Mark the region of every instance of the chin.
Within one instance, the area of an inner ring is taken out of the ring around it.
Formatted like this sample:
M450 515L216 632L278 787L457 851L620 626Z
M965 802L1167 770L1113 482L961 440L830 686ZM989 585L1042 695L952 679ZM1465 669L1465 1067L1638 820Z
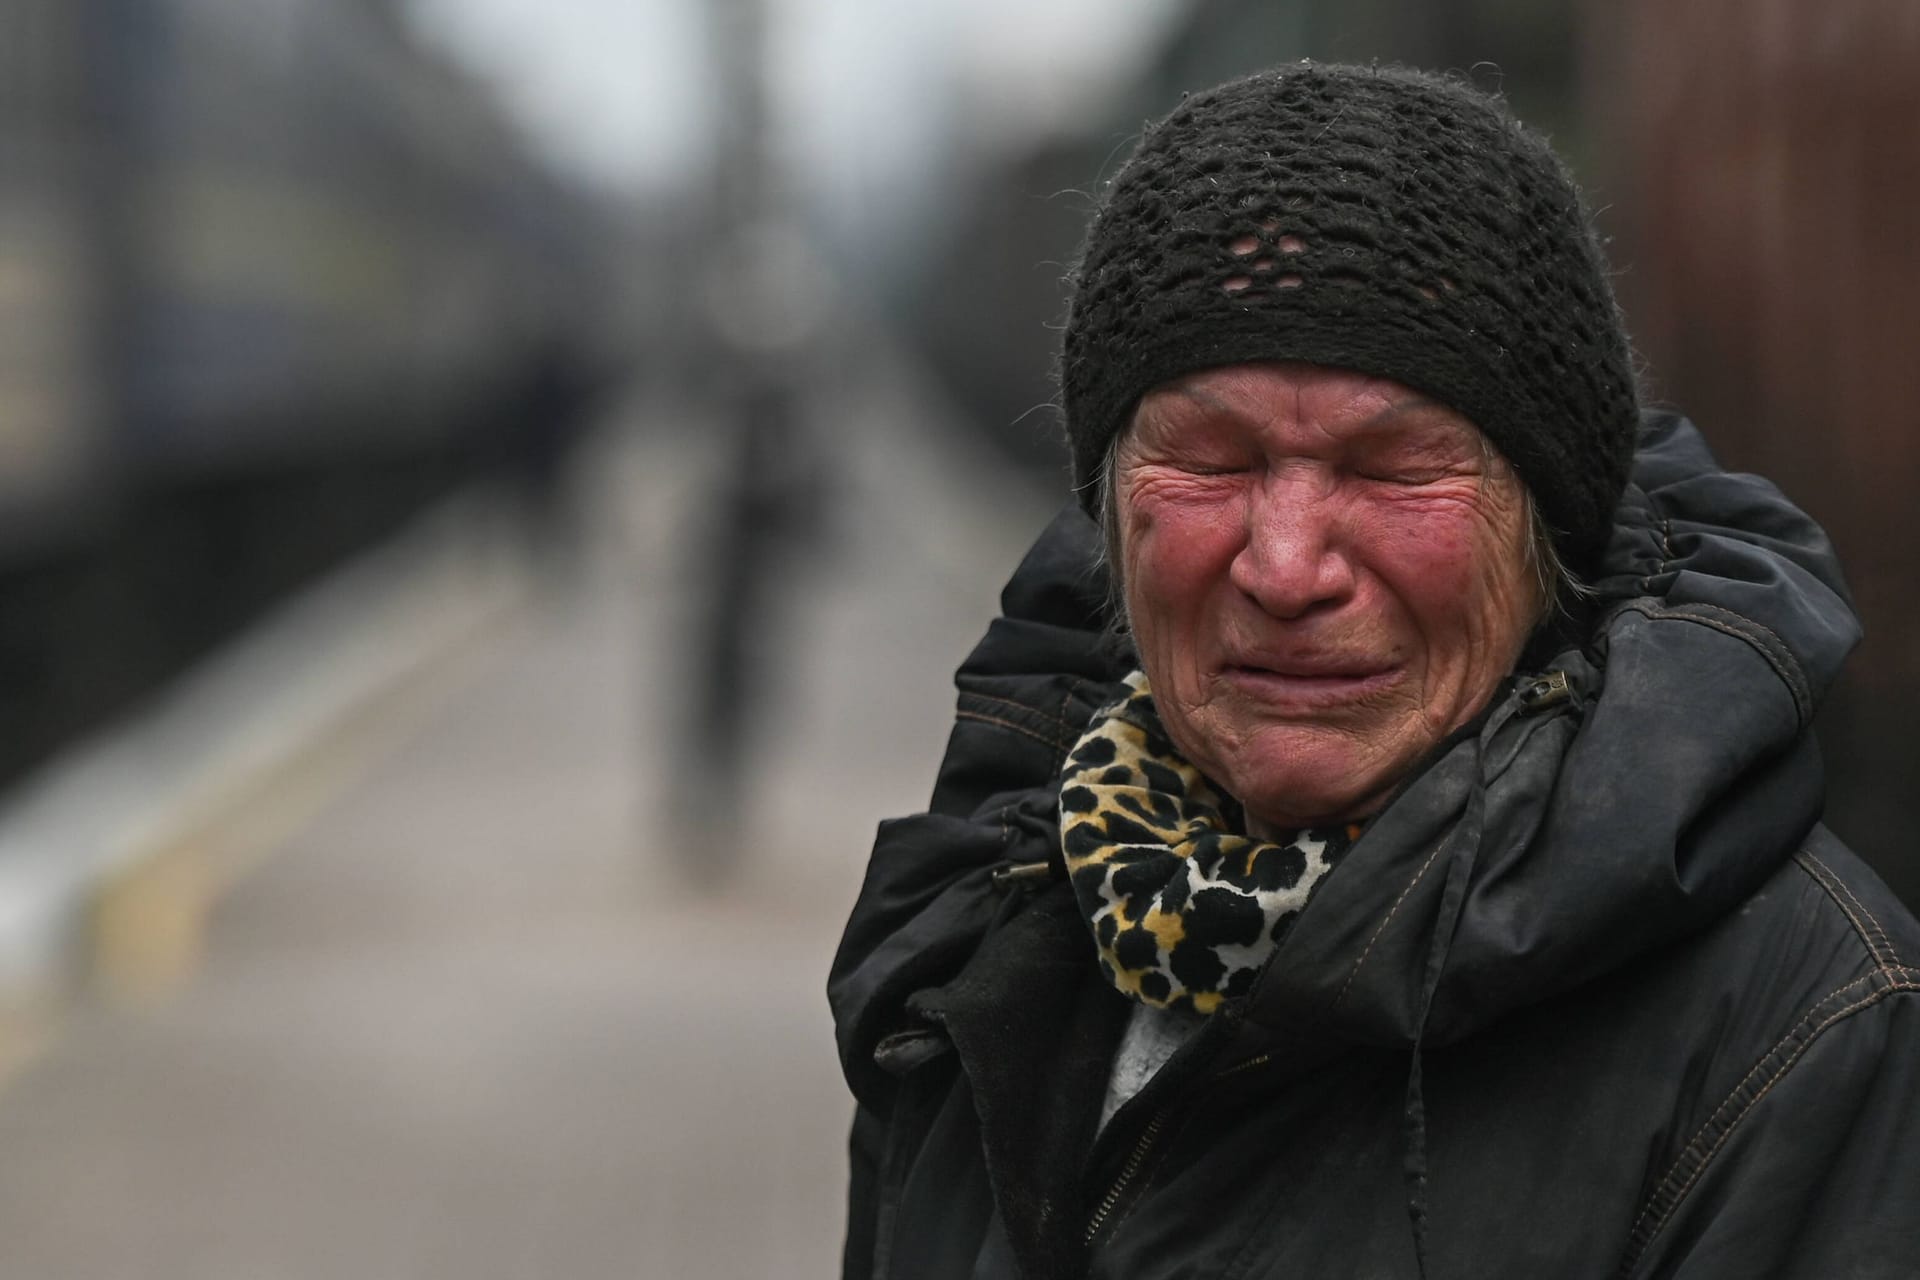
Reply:
M1361 760L1353 750L1326 751L1296 744L1291 750L1260 752L1267 760L1241 760L1226 782L1227 790L1240 802L1252 827L1257 821L1275 829L1290 830L1359 821L1372 815L1391 786L1378 772L1378 762Z

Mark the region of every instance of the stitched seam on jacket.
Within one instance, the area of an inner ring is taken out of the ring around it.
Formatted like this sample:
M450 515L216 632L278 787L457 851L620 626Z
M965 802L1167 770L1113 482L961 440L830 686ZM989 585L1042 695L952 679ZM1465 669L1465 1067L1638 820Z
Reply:
M1088 725L1084 718L1079 721L1077 728L1074 718L1069 715L1074 699L1074 693L1070 690L1062 694L1059 710L1055 714L1056 721L1068 735L1070 741L1076 741Z
M1070 743L1079 736L1068 722L1041 709L1013 699L963 690L957 698L957 710L979 716L998 714L1015 722L1026 725L1035 732L1053 735Z
M1029 727L1005 719L963 709L956 712L956 720L970 720L993 725L1015 732L1063 753L1072 744L1051 738Z
M1811 692L1790 649L1772 629L1740 614L1711 605L1695 604L1679 608L1663 608L1640 600L1623 606L1652 620L1677 620L1694 622L1742 640L1759 653L1788 688L1794 703L1797 721L1802 728L1811 719L1813 702Z
M1342 986L1333 1003L1333 1008L1338 1008L1343 1002L1374 947L1413 889L1423 879L1444 845L1437 846L1402 890L1395 902L1372 935Z
M1675 554L1671 542L1671 523L1665 516L1655 516L1652 495L1642 495L1646 498L1647 530L1658 541L1659 563L1657 569L1639 579L1639 590L1641 595L1650 597L1665 594L1653 585L1658 577L1674 571Z
M1727 1096L1674 1162L1635 1221L1619 1274L1629 1274L1723 1147L1758 1103L1784 1078L1825 1031L1848 1016L1899 992L1920 992L1920 971L1903 968L1885 968L1843 985L1815 1004L1755 1065ZM1821 1010L1858 986L1876 986L1876 980L1886 984L1824 1016ZM1755 1078L1777 1061L1772 1073L1750 1098L1741 1099ZM1673 1185L1684 1167L1689 1171L1677 1187Z
M1823 889L1849 919L1881 970L1901 967L1890 940L1877 919L1852 891L1819 857L1803 847L1796 855L1796 860ZM1862 915L1871 925L1870 929L1859 922Z
M1789 686L1803 721L1807 718L1811 703L1811 695L1791 650L1775 632L1764 624L1729 610L1706 604L1695 604L1671 610L1640 603L1630 607L1651 619L1694 621L1745 641L1763 656Z
M1065 716L1052 714L1016 700L968 690L961 695L964 699L992 704L1009 709L1021 715L1047 720L1063 734L1072 734L1072 726ZM1063 710L1066 705L1063 698Z

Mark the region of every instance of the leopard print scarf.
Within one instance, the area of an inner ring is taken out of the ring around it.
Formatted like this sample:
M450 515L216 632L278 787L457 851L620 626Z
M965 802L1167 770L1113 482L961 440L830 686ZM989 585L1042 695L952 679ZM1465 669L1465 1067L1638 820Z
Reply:
M1121 992L1151 1006L1213 1013L1224 999L1244 994L1316 886L1358 837L1359 826L1308 829L1276 843L1238 834L1239 809L1173 748L1160 722L1144 672L1128 677L1128 695L1097 713L1065 762L1060 799L1060 826L1064 858L1079 904L1091 924L1104 972Z

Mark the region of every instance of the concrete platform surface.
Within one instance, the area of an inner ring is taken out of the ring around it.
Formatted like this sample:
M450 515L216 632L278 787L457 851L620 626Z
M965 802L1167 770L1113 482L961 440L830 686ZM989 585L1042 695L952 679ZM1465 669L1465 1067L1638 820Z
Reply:
M998 583L1049 511L975 458L934 450L906 425L916 410L899 387L874 386L837 405L840 492L832 548L796 560L775 709L735 815L739 876L709 884L687 851L708 836L670 818L677 696L689 683L681 643L703 580L701 551L689 541L715 464L693 423L641 410L581 467L590 553L572 573L541 582L370 717L314 746L298 776L235 807L222 836L259 861L214 905L189 976L79 1003L49 1045L0 1089L0 1234L6 1274L48 1280L224 1280L799 1277L837 1274L848 1105L834 1059L822 982L877 819L922 804L951 714L949 674L991 612Z

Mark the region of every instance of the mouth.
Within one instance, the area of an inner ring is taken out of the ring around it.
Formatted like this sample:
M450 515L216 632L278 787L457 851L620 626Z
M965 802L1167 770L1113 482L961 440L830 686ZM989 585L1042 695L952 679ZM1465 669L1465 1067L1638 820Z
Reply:
M1335 707L1369 698L1389 688L1400 677L1398 667L1356 662L1268 664L1230 663L1221 669L1221 679L1242 695L1281 709L1296 708L1307 710Z

